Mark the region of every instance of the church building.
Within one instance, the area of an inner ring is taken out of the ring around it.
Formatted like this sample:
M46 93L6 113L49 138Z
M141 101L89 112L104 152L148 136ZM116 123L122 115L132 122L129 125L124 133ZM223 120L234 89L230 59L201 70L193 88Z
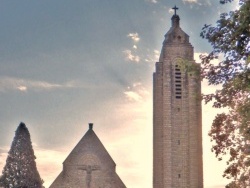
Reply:
M169 31L165 34L165 38L160 55L159 62L156 62L156 70L153 76L153 188L203 188L203 171L202 148L202 128L201 105L201 82L199 76L199 65L194 60L193 46L189 43L189 36L180 28L180 18L176 13L177 7L172 8L176 11L172 17L172 25Z
M116 172L116 165L115 163L99 139L93 130L93 125L91 122L89 125L89 129L83 137L71 152L63 163L63 169L62 171L55 180L49 188L127 188L119 177Z
M194 52L193 47L189 41L189 36L180 28L180 18L176 13L178 7L174 7L175 12L171 19L172 25L170 29L165 35L159 60L156 64L156 70L153 75L153 188L203 188L203 159L202 150L202 122L200 66L194 60ZM93 124L89 124L89 129L72 151L63 163L63 170L49 188L127 188L117 174L115 163L93 130Z

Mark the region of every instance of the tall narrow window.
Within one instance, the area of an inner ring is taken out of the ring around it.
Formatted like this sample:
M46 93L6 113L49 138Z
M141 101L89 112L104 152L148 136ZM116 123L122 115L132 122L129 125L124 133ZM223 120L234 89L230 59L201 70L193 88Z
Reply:
M182 83L181 75L181 71L179 66L177 65L175 65L175 95L176 99L181 99L182 97L182 87L181 83Z

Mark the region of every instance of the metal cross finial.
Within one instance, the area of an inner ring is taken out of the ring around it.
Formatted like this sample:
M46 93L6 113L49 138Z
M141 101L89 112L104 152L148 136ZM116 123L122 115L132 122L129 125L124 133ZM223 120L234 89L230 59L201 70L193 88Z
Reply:
M176 15L176 11L180 8L176 7L176 4L175 7L171 8L175 11L175 15Z

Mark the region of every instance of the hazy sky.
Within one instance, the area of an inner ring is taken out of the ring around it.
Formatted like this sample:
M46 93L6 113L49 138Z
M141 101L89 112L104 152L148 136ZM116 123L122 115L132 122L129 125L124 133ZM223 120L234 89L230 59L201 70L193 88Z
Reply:
M195 50L195 57L212 49L206 41L201 39L199 35L204 24L214 23L221 13L235 7L237 3L225 6L219 5L218 0L73 0L0 0L0 106L0 170L3 168L7 154L14 136L14 132L21 121L26 124L30 132L36 156L38 169L46 187L50 185L62 169L62 163L66 157L88 129L88 122L94 122L94 130L113 158L117 165L117 172L128 188L152 188L152 75L154 71L154 64L158 59L165 33L169 30L173 13L171 9L176 4L179 8L178 12L182 29L190 36L190 40ZM204 183L205 187L210 188L223 187L227 182L221 177L224 167L224 162L218 162L211 150L210 139L207 135L209 127L216 112L209 106L203 106L203 123ZM215 87L209 87L203 82L203 92L212 91Z

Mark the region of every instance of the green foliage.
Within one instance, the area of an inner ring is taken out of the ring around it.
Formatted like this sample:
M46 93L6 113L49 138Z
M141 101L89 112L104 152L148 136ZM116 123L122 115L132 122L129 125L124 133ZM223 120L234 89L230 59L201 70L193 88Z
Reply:
M239 9L221 14L216 26L206 25L202 28L201 37L207 39L210 44L212 45L213 49L208 55L201 55L202 65L201 69L202 77L208 80L209 84L214 85L222 84L222 89L218 90L214 93L202 96L206 103L213 102L213 107L218 108L227 108L229 112L218 114L214 119L211 130L209 133L211 140L215 142L212 148L219 160L221 160L223 155L229 154L230 158L227 162L227 167L224 172L223 176L228 179L232 179L232 182L225 187L230 188L245 187L250 186L250 107L250 32L250 0L241 0L239 3ZM213 60L217 60L222 54L224 57L218 64L213 62ZM230 0L221 1L222 4L232 1Z
M36 167L35 158L34 152L31 144L30 135L28 130L24 123L20 123L16 131L16 133L9 152L7 157L6 164L3 170L2 175L0 179L0 185L4 187L5 188L42 188L43 181L41 179Z
M200 68L199 64L197 64L191 61L185 60L180 58L178 59L177 60L177 64L179 68L180 68L182 72L184 72L188 73L189 76L192 76L193 74L194 78L199 78L200 72Z

